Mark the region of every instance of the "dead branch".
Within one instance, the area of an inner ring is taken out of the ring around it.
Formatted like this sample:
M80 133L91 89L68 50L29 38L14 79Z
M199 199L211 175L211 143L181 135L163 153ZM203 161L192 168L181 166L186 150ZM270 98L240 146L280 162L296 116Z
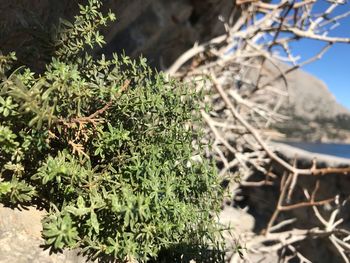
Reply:
M206 127L207 141L213 141L211 156L222 167L219 174L222 178L236 177L240 173L241 182L230 185L230 191L236 194L245 188L259 187L263 188L267 185L281 185L275 209L263 235L250 234L246 237L247 251L246 255L249 259L249 253L267 253L284 250L292 253L291 258L297 258L302 262L310 262L297 249L295 244L310 238L327 238L346 263L348 254L350 236L346 229L340 227L343 221L334 219L338 216L341 207L336 196L316 197L320 182L327 175L349 175L350 167L332 167L318 168L316 160L311 168L297 167L297 161L293 165L277 154L268 144L269 132L268 128L271 123L283 121L288 117L278 112L288 93L288 83L292 72L321 58L332 47L338 43L350 43L350 38L328 34L343 19L350 16L349 10L341 14L333 12L341 3L337 1L329 1L323 13L314 13L315 0L290 1L286 0L270 3L252 0L236 1L236 11L241 14L236 23L223 21L226 33L207 42L198 44L186 52L166 71L170 74L190 83L194 78L203 80L195 88L206 93L206 102L213 106L210 112L201 112ZM295 219L278 222L280 213L289 213L296 209L306 209L314 211L315 217L320 221L321 226L309 229L298 229L294 227ZM314 56L303 60L290 46L300 39L308 39L325 42L324 47ZM295 201L295 196L305 187L300 183L305 176L317 181L310 195L303 201ZM324 219L318 209L321 205L333 207L335 203L336 207L329 220ZM255 181L249 178L258 171L266 176ZM238 255L233 253L230 262L243 262ZM287 227L291 230L281 232L283 227ZM270 246L265 244L272 241ZM274 52L278 48L279 52Z

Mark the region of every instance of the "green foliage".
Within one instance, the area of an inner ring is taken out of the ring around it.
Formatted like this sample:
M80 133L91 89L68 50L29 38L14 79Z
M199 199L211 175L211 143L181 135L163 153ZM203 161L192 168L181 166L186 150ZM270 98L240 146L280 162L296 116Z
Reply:
M89 0L86 6L79 5L80 9L80 14L76 16L73 24L61 18L61 23L57 30L55 42L56 48L56 54L62 61L64 59L68 61L85 50L87 46L92 49L97 43L100 47L105 44L104 37L99 33L98 28L107 25L108 21L114 21L117 17L110 11L106 17L99 10L102 4L100 0Z
M214 166L202 158L197 162L193 156L203 156L199 130L192 128L198 126L198 95L188 87L150 69L143 58L135 61L126 56L115 55L109 60L103 56L97 59L84 52L85 47L103 43L103 39L97 30L98 26L105 25L108 20L114 20L114 15L103 16L99 11L100 1L90 0L86 7L81 6L80 14L74 23L63 22L57 43L57 53L41 75L24 67L11 72L10 65L16 56L0 56L0 200L15 204L39 200L50 210L43 222L43 235L48 245L55 249L82 247L90 256L109 255L121 261L135 259L142 261L157 258L159 253L183 243L192 248L215 248L218 243L218 230L214 223L214 214L218 211L221 198L221 191Z

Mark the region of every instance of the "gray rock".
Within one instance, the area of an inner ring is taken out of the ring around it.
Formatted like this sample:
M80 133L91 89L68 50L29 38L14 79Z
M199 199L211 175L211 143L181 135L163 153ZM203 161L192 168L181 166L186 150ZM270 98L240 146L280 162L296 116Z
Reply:
M175 1L161 0L132 0L124 1L106 0L103 7L104 11L112 10L117 16L117 21L103 30L107 44L101 52L109 54L116 52L120 53L124 50L126 54L135 57L144 55L152 65L158 68L166 68L182 53L192 46L196 41L201 42L223 33L224 29L223 23L217 19L219 15L227 18L234 5L234 1L226 0L179 0ZM59 17L65 18L71 21L78 10L77 4L84 1L77 1L65 0L52 2L48 0L33 0L29 2L25 0L0 0L0 44L2 51L6 53L14 49L20 53L25 53L27 57L31 54L28 49L35 53L35 59L30 60L29 64L39 64L37 60L44 59L44 55L50 51L48 46L42 41L49 36L49 29L57 23ZM38 67L43 66L43 61Z
M50 254L49 250L45 250L41 247L44 243L44 241L41 237L41 229L42 231L41 218L45 213L36 209L31 207L26 210L11 209L0 204L0 263L34 263L32 262L41 263L80 263L87 262L87 259L78 255L78 251L72 251L66 250L62 253L54 254Z
M301 69L297 69L285 75L288 84L287 88L283 78L271 82L271 80L280 75L280 71L270 62L265 62L262 72L264 75L261 79L261 83L269 83L271 87L282 91L288 94L284 99L280 112L290 118L289 120L279 123L274 124L272 127L285 134L288 139L299 141L343 142L350 142L350 111L343 106L339 104L334 96L329 90L324 82L309 74ZM256 100L267 104L272 103L272 108L280 96L264 93ZM257 76L257 70L252 70L249 75L250 80L255 83ZM287 71L290 66L282 63L276 62L281 71Z
M228 0L179 0L175 1L159 0L148 0L144 1L136 0L131 0L126 2L109 0L106 4L105 8L109 8L115 12L119 18L117 23L111 28L105 30L107 45L103 52L108 53L125 51L129 56L136 57L143 55L148 58L150 63L157 68L164 69L171 65L177 57L188 49L192 47L195 42L202 42L223 33L224 29L223 23L218 18L219 15L227 18L233 7L233 2Z
M255 222L255 220L253 216L249 214L245 211L241 209L232 207L233 206L225 206L224 208L219 215L219 223L225 226L225 227L232 228L235 233L236 234L250 232L252 232L254 228Z

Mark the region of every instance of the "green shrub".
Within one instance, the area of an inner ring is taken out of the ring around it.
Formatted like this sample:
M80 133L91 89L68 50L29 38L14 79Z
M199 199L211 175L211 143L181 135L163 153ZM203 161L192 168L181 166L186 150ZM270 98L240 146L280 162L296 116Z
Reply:
M100 1L89 0L88 6L80 6L80 15L76 16L74 24L63 20L55 43L57 52L42 74L38 74L25 67L12 71L11 64L16 58L14 54L0 55L0 200L7 203L20 204L41 203L50 211L43 221L43 236L50 247L56 249L81 247L91 256L108 255L121 261L135 259L141 261L157 258L160 252L185 244L189 248L215 247L218 236L213 214L218 211L221 198L221 192L214 167L203 158L191 158L203 153L198 128L198 95L187 86L153 71L148 67L144 58L135 61L126 56L113 55L113 59L94 58L85 51L87 47L105 43L97 28L115 19L111 13L104 17L99 11Z

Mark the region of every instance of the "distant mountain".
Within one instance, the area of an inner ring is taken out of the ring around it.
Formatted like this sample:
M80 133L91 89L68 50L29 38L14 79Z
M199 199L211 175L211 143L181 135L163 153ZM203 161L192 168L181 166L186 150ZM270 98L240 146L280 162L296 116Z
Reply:
M312 75L300 69L295 71L294 71L287 75L288 83L289 102L287 105L286 109L291 109L295 115L301 117L306 120L325 119L333 119L340 115L348 115L349 111L338 103L337 102L334 96L329 90L324 82L318 79ZM288 68L284 65L284 69Z
M274 127L280 132L284 133L289 139L301 141L339 142L350 142L350 111L338 103L333 95L329 90L324 82L309 74L302 70L298 69L287 75L288 87L287 91L289 95L282 107L280 111L291 118L288 121L276 124ZM277 81L274 85L281 85L281 81ZM287 69L288 65L283 65L282 68Z

